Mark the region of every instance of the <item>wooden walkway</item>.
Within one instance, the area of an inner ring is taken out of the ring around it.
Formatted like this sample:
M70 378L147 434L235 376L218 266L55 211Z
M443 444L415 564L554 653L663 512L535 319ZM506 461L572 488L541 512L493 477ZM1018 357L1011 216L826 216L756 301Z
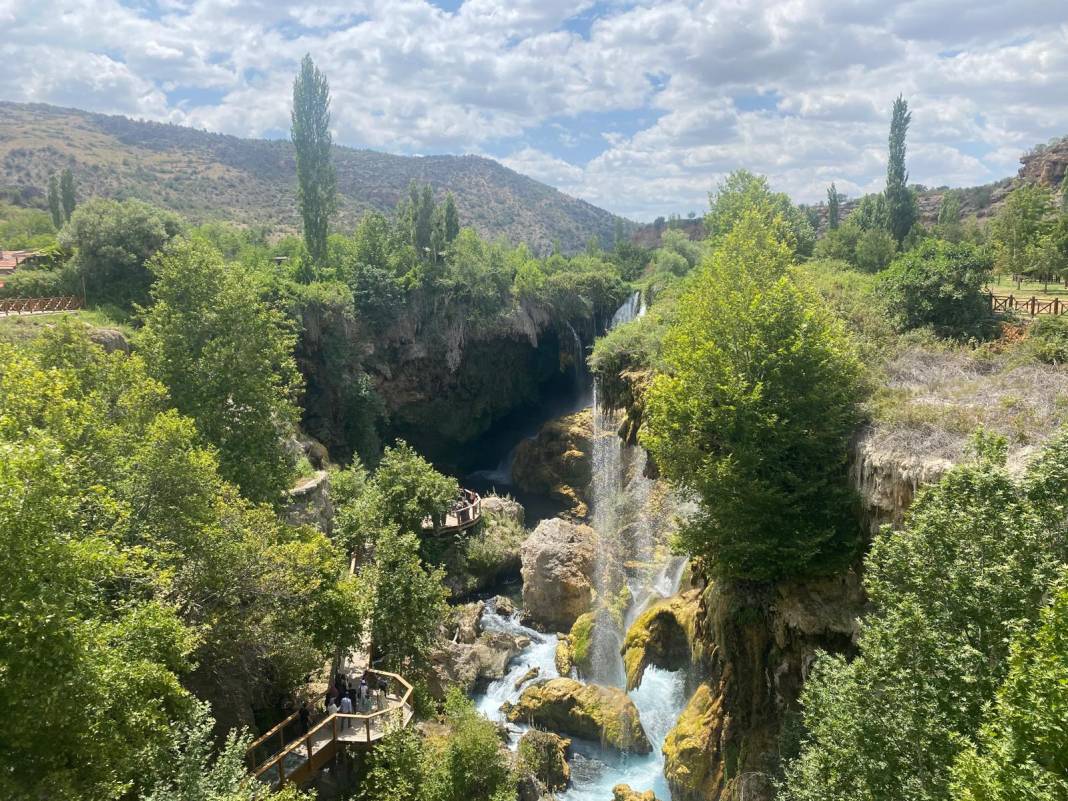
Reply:
M481 497L475 492L468 489L461 489L462 500L458 501L447 513L441 526L437 526L431 518L425 518L422 523L422 527L425 532L439 535L456 533L472 528L481 520Z
M299 712L292 714L252 743L246 753L253 775L277 788L289 783L302 784L329 762L345 747L364 749L371 747L387 733L395 728L408 726L414 715L411 698L412 686L398 674L372 670L368 674L388 680L389 686L383 700L371 699L372 711L350 714L335 713L327 716L305 733L286 743L285 734L287 727L299 726ZM258 760L258 751L277 738L280 748L262 762Z
M1031 317L1042 315L1052 315L1057 316L1068 313L1068 300L1063 300L1059 298L1039 298L1033 295L1029 298L1019 297L1012 295L997 295L989 293L991 312L1011 312L1027 314Z

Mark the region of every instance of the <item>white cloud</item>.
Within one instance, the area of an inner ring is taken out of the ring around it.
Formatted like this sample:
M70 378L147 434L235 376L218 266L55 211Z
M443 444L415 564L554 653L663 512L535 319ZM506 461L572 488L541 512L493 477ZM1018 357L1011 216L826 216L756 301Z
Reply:
M1022 149L1068 130L1068 6L1047 0L1020 0L1012 5L988 0L676 0L468 0L453 13L421 0L361 0L310 5L263 0L157 0L139 9L115 0L0 0L0 19L5 27L0 96L178 122L248 136L287 130L292 77L303 54L310 51L332 81L335 137L342 143L401 152L507 152L506 164L615 211L642 218L703 208L709 188L739 165L768 174L773 184L802 200L820 200L829 180L852 194L878 188L883 180L888 105L900 91L915 111L909 149L912 179L928 184L984 182L1011 172Z

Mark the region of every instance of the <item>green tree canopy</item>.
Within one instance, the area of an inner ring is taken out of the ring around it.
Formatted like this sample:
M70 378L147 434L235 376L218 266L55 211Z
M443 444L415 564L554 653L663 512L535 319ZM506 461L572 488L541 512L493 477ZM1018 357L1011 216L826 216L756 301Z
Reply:
M705 218L705 224L711 238L716 239L725 235L745 216L758 210L764 219L775 226L778 236L800 255L809 255L815 242L815 235L805 214L793 204L785 193L772 192L765 177L756 175L746 170L735 170L709 195L710 209Z
M1068 530L1062 513L1068 472L1068 441L1062 433L1020 481L1014 481L1004 467L1005 443L979 438L976 462L954 468L935 486L920 491L901 531L883 530L866 560L865 585L874 611L865 618L856 659L821 655L802 693L806 735L799 756L788 769L784 797L790 801L938 801L949 798L954 760L965 748L976 743L985 709L1009 671L1009 644L1015 633L1034 630L1043 596L1068 557ZM1036 690L1046 680L1036 676Z
M118 201L96 198L78 207L60 236L60 245L74 251L74 264L85 283L89 303L112 303L126 309L148 302L152 275L147 266L148 259L180 232L181 224L175 215L136 200Z
M1032 272L1034 248L1047 231L1053 205L1052 195L1048 189L1038 184L1023 184L1012 191L1002 205L991 226L991 238L994 249L996 267L998 272L1005 275L1025 275Z
M900 96L894 100L889 138L886 191L887 223L889 232L900 246L918 218L918 212L915 194L908 186L908 171L905 163L908 127L911 121L911 113L904 98Z
M69 221L76 207L75 184L72 171L68 168L61 171L60 180L60 196L64 221Z
M330 98L329 85L325 76L315 65L309 53L301 61L300 71L294 81L291 118L292 124L291 135L295 151L298 182L298 198L307 250L314 265L322 268L326 254L329 222L336 209L336 175L332 160L332 139L330 131Z
M881 287L890 315L901 330L930 325L945 336L965 336L979 334L990 319L989 303L983 291L990 274L991 260L984 250L966 243L955 244L939 240L927 240L918 247L898 257L881 277Z
M842 329L816 299L799 286L789 271L794 253L761 207L742 214L704 263L678 302L677 317L665 336L662 358L665 368L649 388L641 439L666 477L699 498L701 513L681 532L681 544L690 552L706 558L719 575L763 579L830 571L853 556L860 532L851 514L852 494L844 478L847 444L857 422L861 367Z
M193 418L205 439L219 449L220 471L251 499L275 501L289 485L294 467L283 442L295 428L297 417L295 398L301 382L292 357L295 337L282 315L259 300L254 286L237 266L225 264L215 249L200 239L180 239L153 259L150 266L157 279L152 288L153 304L147 312L137 341L152 374L168 388L176 408Z

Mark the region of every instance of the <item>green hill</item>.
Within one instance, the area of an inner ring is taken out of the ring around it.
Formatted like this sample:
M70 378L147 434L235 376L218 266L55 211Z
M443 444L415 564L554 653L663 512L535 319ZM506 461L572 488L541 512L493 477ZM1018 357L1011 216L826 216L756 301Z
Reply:
M73 169L81 196L136 197L176 211L194 221L221 219L247 224L264 224L278 230L297 230L293 149L288 141L238 138L174 125L147 122L44 105L0 102L0 184L9 194L28 198L41 197L51 173L65 167ZM475 156L408 157L335 146L339 196L338 227L350 227L365 210L391 211L412 180L431 184L439 195L451 190L457 198L463 224L472 226L485 236L503 236L514 242L524 241L540 252L558 241L566 252L581 249L593 235L611 243L618 217L507 168L493 160Z

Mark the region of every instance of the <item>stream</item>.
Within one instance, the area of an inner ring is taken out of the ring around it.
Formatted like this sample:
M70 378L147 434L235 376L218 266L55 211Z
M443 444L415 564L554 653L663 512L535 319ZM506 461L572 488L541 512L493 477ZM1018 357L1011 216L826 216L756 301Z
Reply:
M627 627L652 601L675 594L686 560L666 556L658 538L659 518L646 512L654 482L644 476L645 452L638 447L625 445L615 433L620 421L616 413L599 408L596 383L591 392L575 393L586 401L565 410L561 414L592 405L594 426L591 487L592 525L602 538L595 578L600 597L608 597L623 565L628 565L626 579L631 599L623 618ZM557 796L565 801L609 801L614 785L625 783L637 791L653 790L659 800L669 801L670 795L663 773L662 743L686 704L684 671L672 672L649 666L640 687L630 693L654 751L648 755L620 755L593 742L572 738L571 758L572 782L567 790ZM519 612L509 618L498 614L491 601L483 617L483 628L528 637L532 644L514 659L505 676L474 697L478 710L492 720L505 721L500 705L519 700L514 684L532 667L539 668L538 682L559 676L554 661L558 636L539 632L519 624ZM624 632L601 622L594 624L592 678L601 685L625 687L623 661L619 652ZM507 488L510 484L510 455L514 450L514 443L495 467L474 473L474 477ZM634 319L645 311L639 293L632 294L614 315L610 328ZM526 726L510 723L512 749ZM535 435L538 427L531 426L523 429L521 438ZM528 525L534 524L544 515L528 515Z

